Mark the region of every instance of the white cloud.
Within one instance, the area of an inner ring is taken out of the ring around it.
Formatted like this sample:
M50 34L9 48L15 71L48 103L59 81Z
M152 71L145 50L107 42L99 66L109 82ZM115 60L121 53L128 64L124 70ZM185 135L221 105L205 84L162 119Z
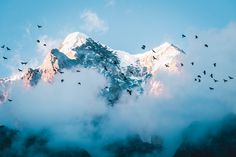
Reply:
M83 23L83 26L82 24L81 29L87 32L106 32L109 28L105 21L100 18L96 13L90 10L87 10L83 12L80 17L82 19Z
M39 37L40 43L37 44L37 52L41 53L40 54L40 56L45 57L47 53L54 48L58 48L60 44L62 41L58 39L55 39L51 38L47 35L43 35ZM46 46L43 45L46 44Z

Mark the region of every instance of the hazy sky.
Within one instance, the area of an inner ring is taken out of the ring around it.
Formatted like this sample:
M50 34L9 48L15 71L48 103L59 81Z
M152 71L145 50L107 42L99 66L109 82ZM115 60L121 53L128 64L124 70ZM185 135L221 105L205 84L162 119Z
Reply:
M128 0L58 0L43 0L39 1L31 0L1 0L0 5L0 17L1 21L0 28L0 45L6 44L12 49L11 53L0 50L0 55L9 57L11 59L6 64L1 58L0 65L0 76L6 76L12 73L17 60L30 60L34 66L41 62L39 55L40 52L35 41L39 38L43 38L47 42L57 40L56 44L65 38L68 33L76 31L84 32L93 38L115 49L119 49L134 53L140 52L140 45L145 44L150 48L158 46L165 41L169 41L181 45L180 37L181 33L190 32L193 30L208 30L214 28L222 28L226 26L230 23L236 21L236 16L235 12L236 4L235 0L221 0L217 1L213 0L197 0L199 1L189 0L174 1L166 0ZM43 25L43 29L39 31L36 27L37 24Z

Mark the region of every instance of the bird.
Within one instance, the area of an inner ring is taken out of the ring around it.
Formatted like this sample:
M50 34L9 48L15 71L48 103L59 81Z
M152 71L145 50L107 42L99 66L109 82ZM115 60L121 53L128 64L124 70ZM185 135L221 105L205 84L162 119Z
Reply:
M227 82L229 80L223 79L224 82Z
M20 69L17 70L20 72L22 72L22 70Z
M231 76L228 76L229 79L235 79Z
M206 71L204 69L203 74L206 75Z
M131 71L128 71L132 74L135 74Z
M42 26L41 25L37 25L38 28L42 28Z
M198 79L198 82L201 82L201 79Z
M182 66L184 66L184 64L182 63L179 64Z
M209 87L210 90L214 90L214 88L213 87Z
M197 81L197 78L194 78L194 81Z
M130 94L128 95L132 95L132 90L127 89L127 92Z
M187 36L183 34L182 33L182 38L185 38Z
M5 48L9 51L12 50L8 47Z
M204 46L208 48L208 44L204 44Z
M9 58L3 56L3 59L6 60Z
M14 101L12 99L8 99L9 103L10 102Z
M210 74L210 77L213 78L213 74Z
M201 78L201 75L197 75L198 78Z
M153 60L156 60L157 59L154 55L153 58Z
M153 49L152 48L152 52L156 53L157 52Z
M40 44L40 40L36 40L38 44L39 42Z
M81 82L78 82L79 85L81 85Z
M62 74L65 72L58 70L59 73Z
M76 70L76 72L80 72L80 70Z
M64 81L64 79L61 79L62 84Z
M170 66L167 64L164 65L168 68Z
M143 45L141 47L144 51L146 47L147 46Z
M218 82L218 80L214 79L214 82Z
M48 45L44 44L42 45L46 47Z
M2 45L1 48L5 48L5 45Z
M21 62L22 65L27 65L29 63L27 62Z
M216 63L213 63L213 66L216 67Z
M199 36L195 35L195 39L198 39L198 37Z
M194 64L194 62L191 62L192 67Z

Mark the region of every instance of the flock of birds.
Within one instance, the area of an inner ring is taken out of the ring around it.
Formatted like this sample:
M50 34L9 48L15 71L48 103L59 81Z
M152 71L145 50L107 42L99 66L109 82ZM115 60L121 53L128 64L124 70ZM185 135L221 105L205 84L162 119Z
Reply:
M194 77L194 81L199 82L201 82L202 77L203 76L199 74L195 79ZM215 83L220 81L216 79L212 73L209 75L211 79L213 79ZM5 50L9 51L12 49L10 48L4 44L4 45L1 46L1 49L7 49ZM223 80L224 83L228 82L228 80L231 80L235 78L231 76L228 76L228 78ZM126 90L129 95L132 95L132 90L130 89L128 89ZM20 62L22 66L23 65L27 65L29 63L27 62ZM146 49L146 45L142 45L141 48L141 49L145 50ZM40 29L44 26L41 25L37 25L37 28ZM202 73L203 75L207 75L207 73L205 69ZM36 41L38 44L42 43L38 38ZM64 72L60 70L56 70L61 74L65 73ZM209 47L208 44L204 44L204 47L208 48ZM9 59L5 56L1 57L5 60ZM41 45L45 47L48 45L45 43L44 43ZM154 61L158 59L154 56L152 56ZM165 64L165 67L167 68L171 67L167 64ZM18 68L18 71L20 72L24 71L22 69ZM104 70L108 71L107 67L105 66L104 65ZM186 35L182 34L182 38L186 38ZM180 66L183 67L184 65L184 63L180 63ZM60 79L61 83L65 82L64 81L64 79ZM210 90L214 90L214 87L209 87ZM215 68L217 64L215 63L213 63L213 65ZM198 37L199 36L195 35L195 39L198 39ZM189 63L193 66L194 66L194 62ZM156 53L156 51L152 49L152 52L155 53ZM9 102L13 101L12 99L8 99ZM78 85L81 85L81 82L78 82ZM80 72L80 70L76 70L76 72ZM129 73L133 73L132 71ZM126 78L125 75L124 78ZM107 88L109 87L104 87Z
M195 82L199 82L200 83L202 79L202 75L198 74L194 79ZM229 78L225 78L221 80L225 83L229 81L230 80L234 79L234 77L230 76L227 77ZM212 80L216 83L220 81L219 80L215 78L213 74L211 72L210 75L209 75L211 79L214 79ZM146 49L146 45L142 45L141 48L141 49L145 50ZM207 74L206 70L203 70L202 74L204 75L208 75ZM214 68L215 67L217 66L217 63L214 63L212 64ZM209 46L208 44L204 44L204 47L208 48ZM209 87L209 90L214 90L215 88L213 87ZM184 34L182 34L182 38L186 38L186 35ZM165 67L167 68L171 67L167 64L165 64ZM194 38L197 39L199 38L198 35L195 35ZM157 60L158 59L154 56L153 55L153 60ZM184 65L184 63L180 63L180 66L183 67ZM189 63L193 66L194 66L194 62ZM156 51L152 49L152 52L155 53L156 53Z

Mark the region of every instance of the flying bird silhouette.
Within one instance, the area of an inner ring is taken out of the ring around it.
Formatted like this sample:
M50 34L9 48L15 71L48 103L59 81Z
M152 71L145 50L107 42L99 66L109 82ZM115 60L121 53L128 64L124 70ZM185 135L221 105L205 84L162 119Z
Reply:
M59 73L62 74L65 72L58 70Z
M181 67L183 67L185 65L182 63L180 63Z
M22 70L20 69L17 70L20 72L22 72Z
M153 49L152 48L152 52L156 53L157 52Z
M42 28L42 25L37 25L38 28Z
M78 82L78 85L81 85L81 82Z
M198 39L198 37L199 36L195 35L195 39Z
M201 79L198 79L198 82L201 82Z
M8 47L5 48L9 51L12 50Z
M227 82L229 80L223 79L224 82Z
M206 75L206 71L204 69L203 74Z
M234 77L230 76L227 77L230 79L234 79Z
M198 78L201 78L201 75L197 75Z
M48 45L44 44L42 45L46 47Z
M8 99L9 103L10 102L14 101L12 99Z
M65 82L64 81L64 79L61 79L61 83Z
M210 77L213 78L213 74L210 74Z
M147 46L143 45L141 47L144 51L146 47Z
M167 64L164 65L168 68L170 66Z
M22 65L27 65L29 63L27 62L21 62Z
M9 59L8 58L3 56L2 58L5 60Z
M194 64L194 62L191 62L192 67Z
M208 48L208 44L204 44L204 46Z
M187 36L183 34L182 33L182 38L185 38Z
M76 72L80 72L80 70L76 70Z
M210 90L214 90L214 88L213 87L209 87Z
M127 92L130 94L128 95L132 95L132 90L127 89Z
M213 63L213 66L216 67L216 63Z
M39 42L40 44L40 40L36 40L38 44Z
M156 60L157 59L154 55L153 58L153 60Z
M218 82L218 80L214 79L214 82Z
M1 48L5 48L5 45L2 45Z
M194 78L194 81L197 81L197 78Z

